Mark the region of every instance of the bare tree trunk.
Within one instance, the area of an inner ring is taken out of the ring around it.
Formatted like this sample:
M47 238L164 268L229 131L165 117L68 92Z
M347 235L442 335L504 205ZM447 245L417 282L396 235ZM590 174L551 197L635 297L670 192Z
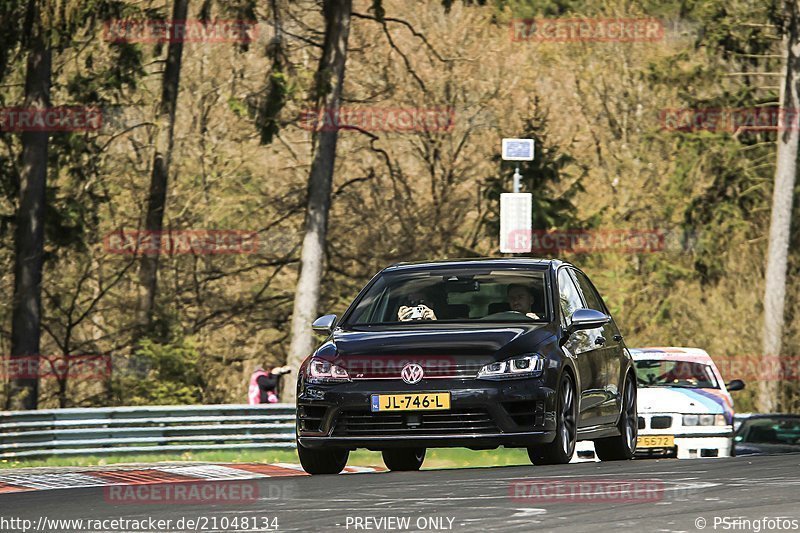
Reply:
M168 177L173 147L175 118L180 79L180 72L182 60L183 40L182 35L177 35L168 45L167 59L162 81L162 93L157 124L157 132L145 221L145 230L152 233L153 242L159 244L162 230L168 183ZM152 330L154 309L157 290L157 279L160 253L149 255L143 255L140 268L140 281L143 291L140 304L140 324L149 334ZM188 0L175 0L173 6L172 21L186 21L188 9Z
M764 299L763 356L769 365L768 359L781 356L782 343L788 250L792 217L793 195L800 134L796 125L797 114L800 110L799 100L800 68L800 22L798 18L798 7L795 0L787 0L784 4L786 24L784 43L786 54L786 69L781 92L781 109L786 118L784 126L778 133L777 161L772 205ZM779 406L779 394L781 383L775 380L759 382L758 407L761 412L775 412Z
M14 274L15 278L12 318L11 358L21 357L40 356L41 293L43 263L44 217L49 135L48 131L30 131L22 133L22 149L19 205L16 217ZM40 25L34 22L32 30L25 82L25 108L47 108L50 104L51 66L51 49ZM12 379L8 401L8 409L36 409L38 404L38 376ZM38 3L30 2L31 9L37 10ZM38 20L39 14L34 11L32 21Z
M318 143L312 163L308 185L305 233L301 251L300 272L295 294L288 362L293 372L283 390L283 401L293 402L296 394L294 382L298 368L314 347L310 324L316 317L322 276L328 217L338 134L337 127L328 128L324 127L318 132ZM339 110L344 77L352 4L352 0L324 0L323 10L326 23L324 48L315 79L316 101L318 107L325 115L336 116Z

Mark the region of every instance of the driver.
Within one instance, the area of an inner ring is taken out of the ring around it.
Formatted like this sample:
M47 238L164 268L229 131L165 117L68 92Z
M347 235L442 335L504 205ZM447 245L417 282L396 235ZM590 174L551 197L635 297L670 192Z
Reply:
M535 313L531 312L531 308L534 301L533 293L528 286L520 284L510 284L507 289L507 293L508 303L511 311L521 313L535 320L540 320L540 317Z

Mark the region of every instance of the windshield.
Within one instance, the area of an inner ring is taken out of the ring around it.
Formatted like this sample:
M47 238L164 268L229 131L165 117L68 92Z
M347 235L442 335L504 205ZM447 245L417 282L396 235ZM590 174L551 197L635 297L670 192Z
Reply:
M747 421L736 440L751 443L780 444L800 445L800 417L796 418L787 418L783 419L763 418Z
M664 360L637 360L635 364L639 387L674 387L697 388L720 388L711 365L696 362Z
M360 299L345 322L347 326L439 322L545 322L549 320L545 298L544 271L533 272L529 271L461 269L457 272L433 269L428 271L396 272L383 274Z

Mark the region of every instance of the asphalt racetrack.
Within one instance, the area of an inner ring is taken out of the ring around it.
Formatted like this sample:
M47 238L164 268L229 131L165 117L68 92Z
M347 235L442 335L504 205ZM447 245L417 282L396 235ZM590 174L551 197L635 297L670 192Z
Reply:
M62 489L0 495L2 517L16 517L37 523L42 515L50 519L172 519L204 519L191 530L212 531L292 531L586 531L800 531L800 455L776 456L686 460L645 460L553 466L527 466L438 470L403 473L384 472L330 476L301 476L258 479L258 498L248 502L229 502L203 505L128 501L122 504L109 497L109 487ZM176 531L190 528L183 527L143 529L149 531ZM6 527L2 531L22 531Z

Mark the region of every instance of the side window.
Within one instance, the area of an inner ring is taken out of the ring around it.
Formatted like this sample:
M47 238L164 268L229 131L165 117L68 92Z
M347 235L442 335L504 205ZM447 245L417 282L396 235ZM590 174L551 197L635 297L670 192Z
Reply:
M578 271L573 271L579 287L584 297L587 306L591 309L606 313L606 309L600 296L591 283L586 275Z
M562 313L567 324L571 316L574 311L583 306L579 292L566 268L561 268L558 273L559 297Z

